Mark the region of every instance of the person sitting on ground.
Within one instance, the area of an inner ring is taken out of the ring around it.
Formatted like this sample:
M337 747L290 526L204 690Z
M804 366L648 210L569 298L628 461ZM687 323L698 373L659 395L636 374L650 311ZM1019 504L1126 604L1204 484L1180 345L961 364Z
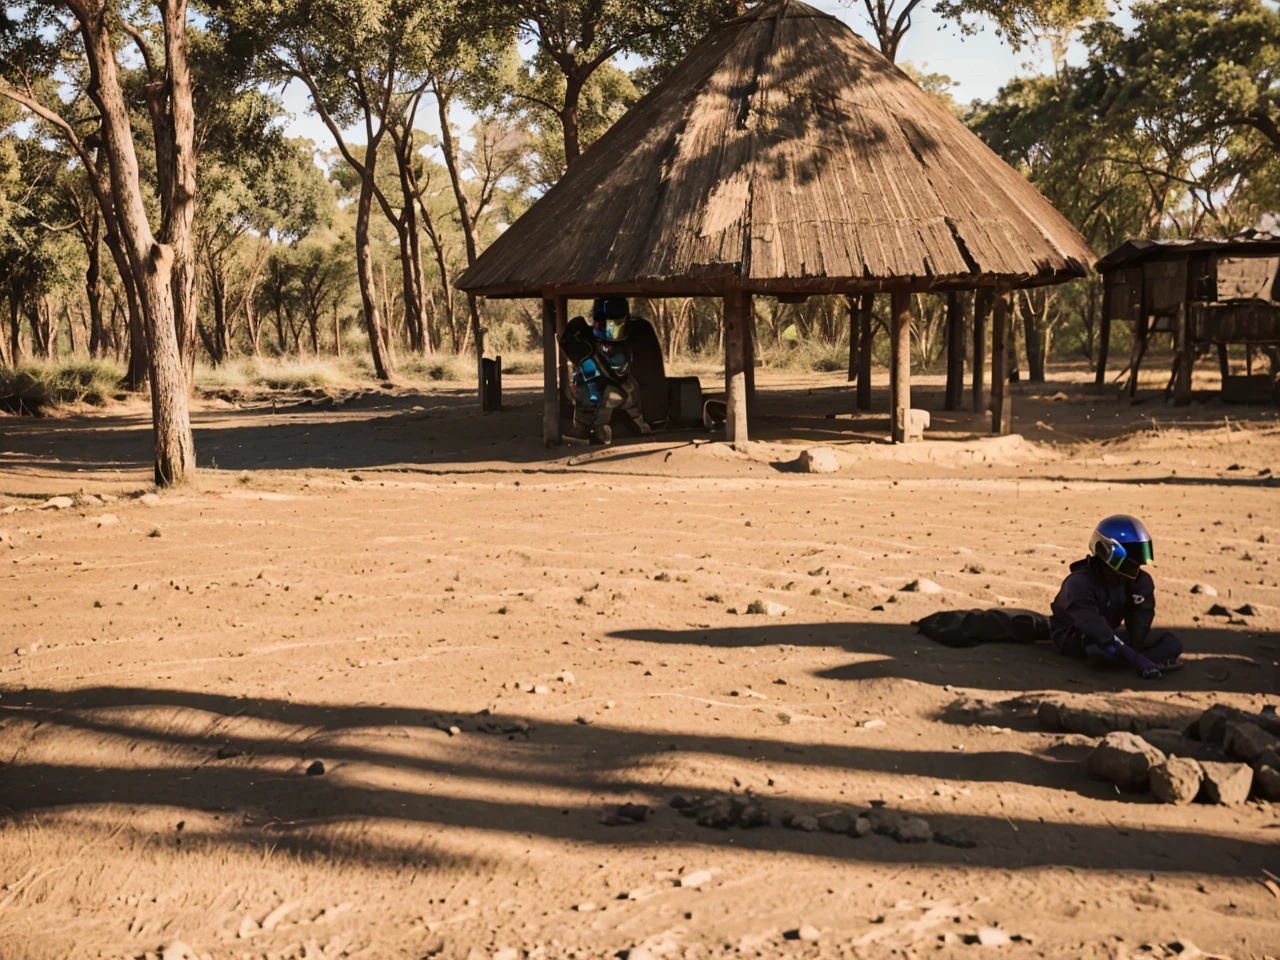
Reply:
M627 416L640 434L649 434L651 429L642 416L640 387L631 370L632 355L627 343L629 306L624 298L598 298L594 301L590 326L584 318L576 317L570 321L560 339L561 348L574 367L573 385L574 415L572 424L563 434L565 442L607 444L612 440L611 416L616 409Z
M1073 563L1051 607L1050 636L1062 654L1101 666L1131 665L1144 679L1156 679L1181 665L1182 642L1170 631L1152 631L1155 609L1153 578L1141 566L1153 560L1152 539L1141 521L1129 515L1113 515L1099 522L1089 541L1090 556Z

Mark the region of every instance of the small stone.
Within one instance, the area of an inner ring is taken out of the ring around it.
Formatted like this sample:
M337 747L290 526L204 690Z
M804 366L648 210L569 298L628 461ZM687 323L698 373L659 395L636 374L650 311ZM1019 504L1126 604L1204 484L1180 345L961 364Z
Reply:
M1199 794L1203 775L1200 765L1196 760L1178 756L1171 756L1165 761L1152 767L1150 771L1150 782L1152 793L1162 803L1178 805L1190 804Z
M547 686L543 685L534 685L532 692L537 695L545 695L551 692Z
M834 451L828 447L819 446L806 449L801 453L795 462L799 471L816 474L821 474L838 472L840 468L839 462Z
M998 928L983 926L978 929L976 937L978 945L985 946L1003 946L1011 943L1011 936Z
M1165 754L1135 734L1124 732L1113 732L1106 735L1087 758L1087 767L1093 777L1111 782L1125 792L1143 792L1148 788L1150 768L1165 761Z
M783 823L793 829L805 832L817 832L819 829L819 822L815 816L804 814L799 815L792 815Z
M820 940L821 934L817 928L808 924L803 924L796 928L783 932L783 939L794 941L811 942L816 942Z
M160 954L163 960L198 960L197 953L183 941L175 939L161 948Z
M592 903L582 903L574 906L574 910L581 913L592 912L596 911L596 905Z
M1253 781L1253 770L1245 763L1231 763L1205 762L1201 764L1204 776L1199 798L1204 802L1231 806L1243 804L1247 800Z
M1254 722L1228 724L1224 741L1224 747L1229 754L1248 763L1255 762L1266 750L1273 750L1280 746L1280 738L1264 730Z
M857 838L861 838L869 835L872 831L872 823L866 816L859 816L855 820L850 831L850 836Z
M325 772L325 767L322 761L318 760L314 760L306 769L304 773L308 776L322 776Z
M619 806L615 812L616 816L622 819L637 823L646 820L652 811L647 805L630 803L626 803Z
M685 875L679 878L678 885L683 888L697 887L708 882L714 877L710 870L699 870Z
M727 829L734 824L735 820L732 799L726 796L712 798L695 806L690 813L685 814L695 816L698 825L716 829Z
M930 580L923 578L919 578L908 583L902 587L902 592L915 592L925 594L939 594L943 592L943 588L938 584Z
M1201 716L1198 725L1198 733L1202 742L1213 744L1221 744L1224 740L1228 723L1243 721L1246 717L1241 711L1222 705L1214 705L1206 710Z
M893 833L893 838L900 843L921 843L928 842L933 839L933 831L927 820L917 817L907 817L898 824Z
M1280 748L1273 748L1264 751L1252 764L1255 770L1268 766L1280 771Z
M1061 713L1062 705L1054 701L1046 700L1040 703L1037 709L1037 721L1041 729L1051 732L1066 732L1062 719Z
M855 818L849 812L836 810L817 815L817 821L820 829L824 832L840 834L848 834L852 828Z
M762 805L752 800L741 800L735 799L733 803L733 818L739 827L745 829L767 826L771 823L771 815Z
M1192 586L1190 590L1192 594L1202 595L1212 597L1218 596L1218 592L1212 585L1200 583Z
M1255 771L1253 779L1252 791L1255 796L1271 802L1280 802L1280 768L1264 765L1260 765Z
M462 732L460 726L452 725L447 728L447 732L451 737L459 735Z
M861 726L865 729L875 729L881 727L886 726L886 722L882 719L874 719L863 722Z
M161 498L156 493L147 493L138 498L139 502L148 506L157 506L161 504Z
M251 916L247 915L243 917L238 929L238 937L242 939L248 939L259 933L261 928L257 921Z
M39 505L38 509L49 509L60 510L69 508L74 505L74 499L68 496L56 496L50 498Z
M758 599L751 602L746 609L746 614L763 615L777 617L784 616L791 608L781 603L775 601Z
M567 685L572 685L576 683L576 677L571 671L563 670L556 675L556 680Z

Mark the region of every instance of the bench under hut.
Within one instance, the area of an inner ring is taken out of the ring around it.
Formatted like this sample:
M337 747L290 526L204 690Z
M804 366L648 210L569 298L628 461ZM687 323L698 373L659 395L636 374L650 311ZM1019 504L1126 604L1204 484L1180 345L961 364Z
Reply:
M623 116L462 275L458 287L487 297L542 298L545 372L544 440L555 444L560 438L556 335L565 326L568 298L698 296L723 298L728 440L746 442L754 363L753 296L795 301L816 294L862 298L861 347L869 370L869 296L891 295L891 422L894 441L906 440L910 418L910 304L913 293L984 290L978 301L994 307L991 384L994 428L1000 432L1009 289L1063 282L1086 274L1094 256L1069 222L934 97L836 18L796 0L770 0L711 32L667 77ZM974 356L985 351L978 335Z

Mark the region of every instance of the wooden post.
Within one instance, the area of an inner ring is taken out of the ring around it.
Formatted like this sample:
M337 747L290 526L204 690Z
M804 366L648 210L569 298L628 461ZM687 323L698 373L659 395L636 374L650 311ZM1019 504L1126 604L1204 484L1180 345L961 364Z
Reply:
M1134 341L1131 353L1129 375L1127 390L1130 397L1135 397L1137 388L1139 369L1147 346L1148 332L1148 319L1145 313L1145 298L1144 300L1144 311L1135 325Z
M861 296L859 315L857 374L857 410L867 410L871 409L871 367L873 344L872 322L875 298L874 293L866 293Z
M946 326L947 348L947 375L944 408L949 411L959 410L962 403L964 366L962 320L962 312L958 292L952 291L947 294L947 321Z
M1225 390L1226 382L1230 375L1229 345L1225 342L1219 342L1217 345L1218 349L1219 361L1222 384L1222 389Z
M972 383L972 411L978 414L985 412L985 384L986 318L990 309L992 296L989 290L981 288L974 290L973 342Z
M892 324L891 347L891 400L890 411L893 443L906 442L907 422L911 408L910 391L910 365L911 295L908 291L893 290L891 302Z
M848 383L854 383L857 379L858 344L859 326L858 319L859 315L857 298L850 294L846 299L849 317L849 340Z
M1007 292L1003 289L997 289L994 294L994 304L992 329L991 398L992 434L1000 435L1008 432L1009 424L1005 422L1005 400L1007 389L1007 374L1006 370L1007 358L1006 340L1009 324L1009 305Z
M745 308L743 345L744 351L744 367L747 405L749 413L754 412L756 403L755 368L756 346L756 334L752 299L748 294Z
M558 383L557 308L556 299L543 297L542 306L542 339L544 368L543 401L543 436L544 444L549 447L557 445L561 442L560 413L560 399Z
M744 342L747 334L746 319L751 308L751 297L740 290L730 289L724 294L724 330L726 386L726 440L736 446L745 444L749 441L748 426L746 363L748 349Z
M1111 313L1111 299L1112 273L1103 274L1103 284L1102 307L1099 325L1097 348L1097 362L1095 374L1095 386L1101 388L1105 386L1106 372L1110 343L1112 318Z
M559 393L562 398L567 398L571 396L571 374L567 357L561 351L559 354L558 369ZM557 340L564 332L567 326L568 318L568 296L558 296L554 298L555 314L555 328Z
M1174 400L1176 406L1189 406L1192 401L1192 378L1194 359L1194 352L1191 340L1191 325L1188 305L1184 302L1179 308L1177 320L1177 342L1178 352Z

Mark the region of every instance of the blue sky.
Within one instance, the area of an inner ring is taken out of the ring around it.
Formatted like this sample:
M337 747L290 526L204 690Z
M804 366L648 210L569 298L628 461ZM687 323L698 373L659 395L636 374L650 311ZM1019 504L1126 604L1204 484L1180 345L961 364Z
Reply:
M961 102L991 98L1005 82L1016 76L1048 71L1051 63L1046 48L1026 48L1015 52L988 26L975 34L965 36L954 24L941 20L928 8L931 4L926 0L916 12L912 28L905 38L898 59L910 62L918 68L948 75L958 84L952 94ZM296 81L286 89L284 97L286 107L294 117L288 128L290 135L310 138L324 151L335 145L320 119L310 113L306 89ZM860 13L861 4L858 0L807 0L813 5L841 18L856 32L875 43L869 28ZM456 110L453 118L455 127L465 131L473 120L464 110ZM434 110L427 110L421 125L428 131L439 132ZM363 140L362 131L355 131L353 140Z

